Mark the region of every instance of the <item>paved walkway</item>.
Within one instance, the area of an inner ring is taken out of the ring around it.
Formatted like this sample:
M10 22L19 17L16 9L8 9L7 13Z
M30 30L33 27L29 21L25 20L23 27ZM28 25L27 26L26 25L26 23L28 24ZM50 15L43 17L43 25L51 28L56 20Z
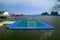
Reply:
M0 28L3 24L4 23L0 23Z

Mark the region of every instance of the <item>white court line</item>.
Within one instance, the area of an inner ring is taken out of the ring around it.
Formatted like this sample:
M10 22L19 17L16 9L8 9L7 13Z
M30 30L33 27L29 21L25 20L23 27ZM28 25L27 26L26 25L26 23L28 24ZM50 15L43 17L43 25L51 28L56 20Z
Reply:
M32 22L30 21L29 23L29 20L27 24L29 28L32 27L36 27L36 22ZM32 24L34 24L34 26L30 26L30 22Z

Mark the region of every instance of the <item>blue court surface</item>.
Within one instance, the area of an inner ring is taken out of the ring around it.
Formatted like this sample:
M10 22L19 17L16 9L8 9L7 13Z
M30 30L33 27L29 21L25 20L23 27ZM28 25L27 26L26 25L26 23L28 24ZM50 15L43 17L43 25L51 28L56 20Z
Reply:
M18 30L22 30L26 29L27 31L27 29L32 30L30 29L41 30L50 30L54 29L54 27L46 23L39 20L17 20L16 22L12 24L9 28L10 29L14 30L14 29Z

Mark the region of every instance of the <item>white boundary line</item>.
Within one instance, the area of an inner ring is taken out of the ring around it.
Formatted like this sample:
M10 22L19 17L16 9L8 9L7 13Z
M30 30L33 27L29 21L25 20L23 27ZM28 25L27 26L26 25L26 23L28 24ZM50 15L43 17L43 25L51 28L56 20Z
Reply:
M27 24L29 28L31 27L33 27L31 28L36 27L36 23L37 22L32 22L30 21L29 23L29 20ZM33 23L35 26L29 26L30 23Z

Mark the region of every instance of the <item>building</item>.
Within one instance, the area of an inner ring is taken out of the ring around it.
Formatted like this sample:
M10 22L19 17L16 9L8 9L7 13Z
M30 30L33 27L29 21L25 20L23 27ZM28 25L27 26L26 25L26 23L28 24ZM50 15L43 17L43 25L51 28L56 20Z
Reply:
M11 15L6 11L0 11L0 22L2 22L6 20L7 20L7 18Z
M24 14L14 14L10 15L15 17L18 16L24 16Z
M0 16L6 16L6 17L11 15L6 11L0 11Z

